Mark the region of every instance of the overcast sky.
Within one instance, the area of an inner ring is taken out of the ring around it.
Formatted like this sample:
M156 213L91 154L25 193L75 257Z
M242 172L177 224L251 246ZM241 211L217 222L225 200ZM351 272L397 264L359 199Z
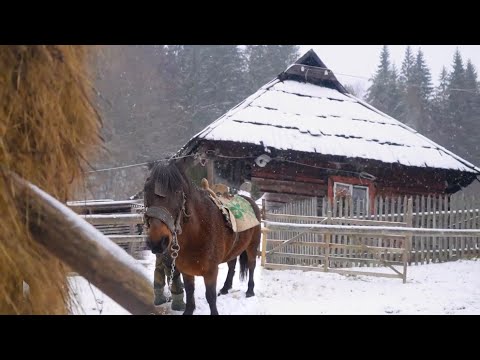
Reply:
M328 67L333 70L340 82L345 83L356 84L367 89L369 85L366 79L338 75L340 73L368 78L373 75L379 63L379 56L381 51L382 45L300 45L300 49L302 54L312 48ZM460 50L465 63L468 57L479 71L480 65L480 45L411 45L415 53L420 46L422 48L428 65L432 73L432 79L436 85L442 66L447 66L447 70L450 71L453 57L453 55L457 46ZM391 60L397 65L397 69L399 69L404 56L405 49L407 45L389 45Z

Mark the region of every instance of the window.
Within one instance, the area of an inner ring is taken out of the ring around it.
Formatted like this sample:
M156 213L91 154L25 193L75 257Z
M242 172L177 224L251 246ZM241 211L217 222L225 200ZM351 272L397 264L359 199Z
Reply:
M337 205L338 210L341 201L344 209L347 200L350 205L350 199L353 204L353 214L357 216L370 215L373 211L376 188L374 181L366 179L361 179L357 177L351 177L334 175L328 177L328 197L330 202L335 202Z
M334 199L336 202L345 201L350 201L352 198L353 210L353 215L367 215L369 212L369 187L367 186L356 185L338 182L334 182L333 188Z

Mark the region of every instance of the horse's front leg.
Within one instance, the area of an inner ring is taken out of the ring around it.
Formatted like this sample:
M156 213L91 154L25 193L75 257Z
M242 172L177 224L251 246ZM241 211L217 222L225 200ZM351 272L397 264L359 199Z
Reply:
M194 294L195 282L194 284L195 279L194 276L187 275L182 273L183 277L186 295L186 306L183 315L192 315L195 309L195 303Z
M216 286L218 271L218 266L211 270L208 274L207 274L203 276L204 278L205 285L206 291L206 298L210 307L211 315L218 315L218 311L216 305L217 296L216 293Z

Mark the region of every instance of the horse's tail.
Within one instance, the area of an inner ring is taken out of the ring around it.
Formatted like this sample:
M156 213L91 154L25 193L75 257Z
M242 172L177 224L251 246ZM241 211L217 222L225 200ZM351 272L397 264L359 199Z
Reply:
M239 259L240 263L240 280L242 281L247 277L248 273L248 259L247 252L245 251L243 251L240 255Z

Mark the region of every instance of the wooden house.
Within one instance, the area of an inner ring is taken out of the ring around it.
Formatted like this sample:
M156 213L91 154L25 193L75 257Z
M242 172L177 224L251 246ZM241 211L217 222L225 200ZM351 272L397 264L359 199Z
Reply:
M211 182L225 182L236 189L245 181L251 181L254 187L270 201L282 203L304 197L334 197L349 196L362 202L362 213L372 212L371 206L374 196L437 195L454 193L474 182L480 169L397 120L373 107L349 93L314 52L310 50L274 79L204 129L188 141L176 155L195 155L178 161L186 161L188 167L203 167Z

